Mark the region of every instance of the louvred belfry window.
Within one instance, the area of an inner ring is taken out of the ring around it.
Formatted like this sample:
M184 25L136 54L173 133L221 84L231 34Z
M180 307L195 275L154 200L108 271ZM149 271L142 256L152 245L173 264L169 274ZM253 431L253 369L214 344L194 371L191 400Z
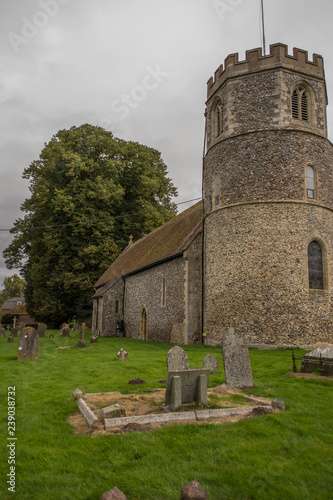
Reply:
M308 93L304 87L299 86L293 91L292 98L292 118L297 119L304 121L309 121L309 97Z
M222 118L223 120L222 111L222 102L219 100L216 104L214 110L214 130L216 139L218 137L222 134L223 130L223 125Z

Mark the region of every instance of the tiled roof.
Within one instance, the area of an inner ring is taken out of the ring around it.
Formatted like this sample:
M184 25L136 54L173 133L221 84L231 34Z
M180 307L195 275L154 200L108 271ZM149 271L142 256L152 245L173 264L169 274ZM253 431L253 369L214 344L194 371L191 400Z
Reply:
M10 299L7 299L2 306L2 310L9 310L13 309L17 304L18 306L18 302L22 304L25 304L25 299L22 297L14 297Z
M174 257L182 253L202 230L202 202L200 201L165 224L161 226L126 248L113 263L94 286L98 289L95 296L100 296L113 284L120 279L121 276L128 275L167 259Z

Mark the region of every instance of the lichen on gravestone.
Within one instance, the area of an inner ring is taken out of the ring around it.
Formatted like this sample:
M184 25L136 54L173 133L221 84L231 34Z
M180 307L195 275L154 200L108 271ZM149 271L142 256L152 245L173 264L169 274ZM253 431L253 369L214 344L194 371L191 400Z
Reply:
M186 353L182 348L178 346L174 346L168 352L166 361L167 363L167 369L168 371L185 370L189 369L189 363L188 358Z
M229 328L222 338L222 351L225 375L226 383L229 386L237 388L253 388L253 381L248 349L242 336L235 332L234 328Z

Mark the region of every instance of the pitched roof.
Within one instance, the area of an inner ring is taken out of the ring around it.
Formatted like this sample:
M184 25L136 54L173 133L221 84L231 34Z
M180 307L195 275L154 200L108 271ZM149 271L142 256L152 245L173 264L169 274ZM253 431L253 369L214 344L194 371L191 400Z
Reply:
M7 299L2 306L2 310L9 310L13 309L16 305L25 304L25 299L22 297L12 297L14 298Z
M119 256L102 276L94 286L98 289L95 297L101 295L122 276L130 274L151 266L163 261L181 254L202 230L202 200L153 231L134 243L129 245Z

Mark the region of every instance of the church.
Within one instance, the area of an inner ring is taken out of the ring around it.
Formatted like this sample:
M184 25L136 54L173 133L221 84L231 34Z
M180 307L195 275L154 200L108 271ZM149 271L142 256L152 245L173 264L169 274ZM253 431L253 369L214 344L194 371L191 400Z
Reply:
M184 344L205 342L210 345L217 345L228 328L232 327L244 337L248 344L299 345L333 341L333 147L327 136L327 94L322 56L314 54L311 61L306 51L294 48L291 56L286 45L279 43L270 46L269 54L263 56L261 48L247 51L245 60L239 61L238 54L230 54L207 83L205 154L203 168L203 200L139 240L130 243L95 285L93 312L93 332L104 336L121 335L139 339Z

